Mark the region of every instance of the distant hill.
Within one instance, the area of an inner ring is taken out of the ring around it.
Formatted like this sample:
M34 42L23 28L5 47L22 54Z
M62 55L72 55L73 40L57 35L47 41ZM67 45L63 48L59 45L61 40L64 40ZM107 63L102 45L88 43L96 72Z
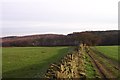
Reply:
M119 45L118 41L119 43L120 41L118 39L119 30L112 30L110 31L92 31L78 32L74 32L70 34L66 35L52 34L46 34L36 35L24 36L18 37L20 36L15 36L3 37L2 40L2 46L4 47L19 46L72 46L77 45L81 43L86 43L88 45Z

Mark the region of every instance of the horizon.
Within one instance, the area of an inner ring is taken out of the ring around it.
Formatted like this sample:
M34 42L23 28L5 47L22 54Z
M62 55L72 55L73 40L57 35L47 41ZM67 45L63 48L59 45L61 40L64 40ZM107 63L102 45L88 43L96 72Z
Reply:
M98 1L94 0L89 1L89 0L84 1L76 0L65 0L67 1L62 0L58 1L54 0L48 1L50 0L25 0L27 1L21 0L11 0L7 1L1 1L0 6L0 18L1 16L0 22L2 23L0 23L2 27L0 27L1 28L1 32L0 37L11 36L20 36L36 34L50 34L48 33L57 34L65 34L65 35L72 32L93 31L97 31L114 30L118 30L118 0L114 1L115 0L102 0Z
M63 34L55 33L41 33L31 34L19 35L12 35L4 36L0 37L0 38L11 37L24 37L28 36L41 35L47 35L51 34L56 35L66 35L76 33L86 32L90 32L101 31L99 32L104 31L120 31L120 30L97 30L93 31L85 31L75 32L71 32L67 34Z

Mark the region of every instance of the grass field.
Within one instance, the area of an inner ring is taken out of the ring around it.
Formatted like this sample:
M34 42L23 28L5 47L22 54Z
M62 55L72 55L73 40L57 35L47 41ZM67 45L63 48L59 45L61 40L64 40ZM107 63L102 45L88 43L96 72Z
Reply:
M118 78L119 76L118 77L119 73L118 73L120 69L118 63L119 59L118 58L118 46L94 46L96 47L91 47L93 52L93 54L91 51L91 56L92 56L96 63L99 67L98 68L99 71L101 71L100 74L101 74L108 78Z
M107 56L112 59L118 61L120 61L118 58L119 54L118 56L118 46L96 46L95 48L106 56Z
M43 77L43 75L46 71L46 70L49 66L51 63L59 61L64 55L66 55L69 49L69 47L10 47L8 48L3 48L2 51L3 51L2 54L3 61L2 65L3 63L2 69L3 67L3 77L6 78L29 78L27 77L32 78L36 78Z
M57 63L62 57L66 55L68 51L72 51L74 49L71 47L9 47L7 48L3 48L2 57L3 61L3 77L6 78L38 78L43 77L50 64L55 62ZM113 64L109 64L109 60L106 58L99 55L99 53L100 51L102 55L103 54L108 57L112 59L112 60L119 61L118 56L118 46L95 46L97 47L92 48L96 50L95 54L93 55L92 56L97 60L99 64L102 64L103 68L107 71L111 70L113 74L117 74L117 70L115 68L114 70ZM98 76L98 73L96 73L94 67L91 62L92 61L90 57L86 54L85 63L85 71L88 78L95 78L93 77ZM97 52L98 50L99 52ZM108 69L110 70L107 70Z

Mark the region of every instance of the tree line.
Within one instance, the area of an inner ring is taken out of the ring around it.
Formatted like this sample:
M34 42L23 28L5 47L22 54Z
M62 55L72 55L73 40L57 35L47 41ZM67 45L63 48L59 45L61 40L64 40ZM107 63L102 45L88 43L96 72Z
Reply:
M24 36L20 37L16 36L3 37L2 39L2 43L1 43L3 47L11 47L11 46L15 47L19 46L17 47L34 46L75 46L81 44L79 43L84 43L88 45L119 45L120 40L119 39L119 30L112 30L110 31L92 31L78 32L74 32L70 34L66 35L50 34L38 35Z

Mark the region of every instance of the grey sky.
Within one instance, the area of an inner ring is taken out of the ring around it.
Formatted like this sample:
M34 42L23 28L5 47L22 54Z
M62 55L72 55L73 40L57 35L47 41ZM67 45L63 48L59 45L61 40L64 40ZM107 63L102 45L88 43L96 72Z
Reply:
M118 0L2 0L0 4L1 10L0 9L0 14L1 20L0 20L2 28L2 35L0 35L1 36L20 35L36 34L53 33L65 34L77 31L96 30L114 30L118 29L117 21L118 17Z

